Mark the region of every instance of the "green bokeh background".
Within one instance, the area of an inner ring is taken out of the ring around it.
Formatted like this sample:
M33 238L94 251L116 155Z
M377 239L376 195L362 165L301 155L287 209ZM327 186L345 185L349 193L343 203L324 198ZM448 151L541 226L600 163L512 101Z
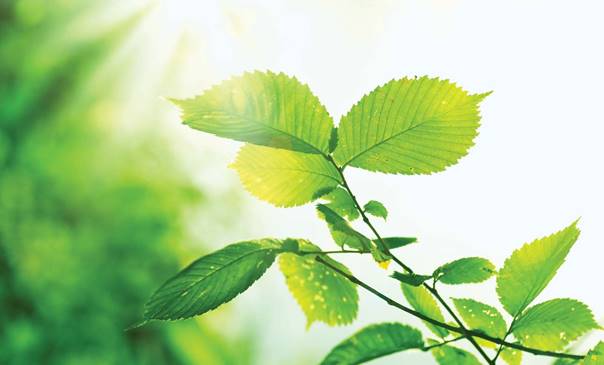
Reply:
M158 127L157 98L135 99L129 94L125 77L131 69L127 57L112 69L121 71L98 74L124 42L140 20L144 9L106 27L85 24L75 29L82 32L65 31L65 26L84 12L94 12L95 1L11 1L1 0L0 9L0 364L247 364L253 356L251 337L238 334L225 337L201 319L165 324L154 324L130 331L123 330L140 319L144 302L156 287L192 257L203 252L206 242L190 234L186 218L187 212L215 211L219 203L193 181ZM129 120L137 127L125 137L115 119L135 117L140 120ZM133 102L144 106L144 112L131 113ZM160 77L159 86L169 83L168 77ZM235 208L238 200L232 197L229 208Z

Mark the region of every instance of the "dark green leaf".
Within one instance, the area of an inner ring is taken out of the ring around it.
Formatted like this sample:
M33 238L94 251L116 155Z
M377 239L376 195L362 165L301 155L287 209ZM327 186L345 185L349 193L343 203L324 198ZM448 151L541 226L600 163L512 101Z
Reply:
M383 323L368 326L342 342L333 349L321 363L321 365L350 365L359 364L384 356L405 350L412 349L420 349L424 347L421 333L417 330L411 327L397 323Z
M412 243L417 242L417 238L413 237L385 237L387 238L382 238L383 243L390 249L393 249L405 246ZM375 239L374 238L373 242L377 244L379 243L379 240Z
M463 258L446 264L436 269L433 275L439 281L446 284L453 284L476 283L484 281L491 277L495 272L495 266L487 259L476 257L472 257L470 258Z
M536 298L552 279L577 239L580 232L576 226L577 220L571 225L556 233L524 245L513 253L505 262L503 267L497 275L497 291L501 304L514 317L521 312Z
M557 351L565 348L568 344L589 331L600 327L596 322L590 309L584 304L579 301L571 299L553 299L529 308L521 315L515 323L513 329L514 336L524 345L545 350Z
M337 134L338 128L336 127L335 126L332 130L329 142L329 147L328 152L330 153L334 151L336 149L338 141L338 132Z
M507 326L505 321L499 311L495 308L489 305L470 299L460 299L452 298L453 302L457 310L464 321L470 329L477 330L496 338L503 338L507 331Z
M225 81L211 88L195 98L182 100L172 100L181 110L184 123L198 130L239 141L308 153L326 154L329 150L329 141L332 136L333 120L315 95L313 95L308 86L299 82L296 78L270 72L251 72Z
M432 278L432 276L424 275L412 274L408 274L397 272L396 271L390 276L406 284L408 284L414 286L420 286L426 281Z
M252 285L272 264L277 253L283 250L280 241L271 239L260 240L235 243L201 258L194 262L168 281L154 293L146 305L144 319L174 320L191 317L205 313L229 301Z
M386 219L388 215L388 211L387 210L383 204L377 201L373 200L372 200L365 204L363 209L367 213L380 218Z
M320 203L317 207L318 214L327 224L333 239L341 247L346 246L367 252L369 252L371 248L371 241L366 237L352 228L348 222L328 207Z

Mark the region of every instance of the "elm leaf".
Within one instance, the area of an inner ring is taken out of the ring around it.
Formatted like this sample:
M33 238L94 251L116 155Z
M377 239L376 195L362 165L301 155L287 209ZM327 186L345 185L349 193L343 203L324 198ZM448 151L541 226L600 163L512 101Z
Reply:
M417 329L398 323L382 323L370 325L362 329L336 346L331 351L321 363L321 365L349 365L360 364L381 357L408 349L422 349L424 345L421 333Z
M480 117L478 105L489 93L472 95L451 82L436 78L422 77L418 79L405 78L391 81L367 94L341 119L338 128L339 141L334 153L334 159L342 166L351 166L373 171L402 174L428 174L441 171L454 164L462 157L466 155L478 132Z
M307 317L307 328L315 321L323 322L331 326L349 324L356 318L358 310L358 295L356 286L347 279L326 266L315 260L316 255L312 254L299 255L294 253L284 253L279 258L279 266L285 277L287 286ZM301 241L300 250L306 252L321 251L318 247L307 241ZM351 273L344 265L322 254L323 260L345 272Z
M184 123L195 129L221 137L254 144L314 154L327 154L332 136L333 121L325 108L307 86L296 79L281 73L255 71L238 76L214 86L195 98L171 101L181 109L182 113L181 117Z
M524 245L519 249L515 250L511 256L506 260L503 267L497 275L497 293L504 308L513 316L518 315L539 295L555 275L558 269L563 263L568 253L576 241L580 233L576 221L567 227L549 236L537 239Z
M278 207L290 207L305 204L320 197L320 191L328 191L336 187L340 182L340 176L337 170L326 160L322 156L247 144L241 148L235 161L229 166L236 170L244 187L253 195Z
M518 319L513 326L513 331L514 335L523 345L540 349L554 351L563 349L569 344L590 330L600 328L598 324L594 319L592 312L586 305L579 301L572 299L554 299L536 305L527 309Z

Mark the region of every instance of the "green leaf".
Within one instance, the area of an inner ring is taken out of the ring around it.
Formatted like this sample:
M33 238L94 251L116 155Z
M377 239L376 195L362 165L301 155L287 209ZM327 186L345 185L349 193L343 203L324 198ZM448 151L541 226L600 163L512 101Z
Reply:
M387 238L382 238L383 243L390 249L393 249L405 246L412 243L417 242L417 238L413 237L385 237ZM379 243L379 239L374 239L373 242L377 244Z
M331 202L325 205L339 215L346 218L349 221L353 221L359 217L359 213L354 202L347 191L343 188L337 187L328 194L322 197L324 199Z
M480 365L480 363L475 356L468 352L459 348L447 345L436 347L431 350L432 354L436 360L440 365Z
M444 317L437 303L431 293L425 288L423 286L417 287L401 283L401 287L404 295L409 304L417 311L425 315L441 322L445 322ZM426 322L425 325L436 335L443 338L449 334L448 330Z
M518 318L513 327L514 336L525 346L554 351L565 348L568 344L576 339L590 330L600 328L594 319L591 310L584 304L579 301L571 299L553 299L534 306L528 309Z
M372 200L365 204L363 209L367 213L377 217L383 218L384 220L386 219L388 215L388 211L387 210L383 204L377 201L373 200Z
M604 365L604 342L599 342L595 347L595 348L590 351L589 351L587 355L583 361L583 365Z
M400 282L414 286L420 286L426 281L432 278L432 276L415 274L408 274L397 272L396 271L390 276L396 279L400 281Z
M487 259L476 257L471 257L469 258L463 258L443 265L436 269L433 275L439 281L446 284L478 283L486 280L496 273L495 266Z
M397 323L383 323L368 326L362 329L336 346L326 357L321 363L321 365L350 365L359 364L384 356L405 350L412 349L420 349L424 347L421 333L417 330L411 327Z
M500 356L508 365L521 365L522 359L522 352L512 348L506 347L501 351Z
M146 304L144 317L146 321L154 319L163 320L173 320L187 318L205 313L231 300L251 286L272 265L277 253L282 251L281 242L273 239L263 239L232 244L211 254L201 257L169 280L155 292Z
M333 239L341 247L346 246L363 251L369 252L371 247L371 241L361 233L354 230L346 220L341 217L328 207L322 204L317 204L317 210L319 215L327 224Z
M241 182L250 193L260 199L280 207L289 207L301 205L316 199L321 195L317 192L333 189L340 183L340 177L336 169L326 160L321 156L246 144L240 149L236 161L229 166L238 172Z
M334 127L331 132L331 134L328 147L328 152L331 153L334 151L337 146L338 142L338 132L337 134L338 128L336 127Z
M515 316L524 310L541 292L551 280L564 261L569 251L576 241L580 232L576 226L577 220L570 225L557 233L536 240L515 251L505 262L497 277L497 292L501 303L508 313Z
M302 256L291 253L284 253L279 258L280 268L285 277L288 288L307 317L307 328L315 321L323 322L331 326L349 324L355 319L358 311L358 295L356 286L347 279L315 260L316 255L311 254ZM323 254L322 259L345 272L351 273L345 266ZM304 240L300 247L302 251L320 251L318 247Z
M470 299L461 299L453 298L452 300L456 308L463 320L469 328L480 331L492 337L503 338L507 331L506 323L499 311L495 308L489 305Z
M261 72L256 71L239 76L223 82L207 90L202 95L189 99L171 101L181 109L183 122L194 129L239 141L308 153L326 154L329 150L329 142L332 134L333 120L315 95L314 96L307 85L301 83L295 78L281 73Z
M453 164L467 154L469 148L473 145L480 119L478 105L488 94L471 95L453 83L435 78L422 77L418 79L405 78L391 81L377 88L360 100L341 120L338 131L339 137L338 145L334 153L335 160L342 166L348 165L372 171L406 174L427 174L440 171Z

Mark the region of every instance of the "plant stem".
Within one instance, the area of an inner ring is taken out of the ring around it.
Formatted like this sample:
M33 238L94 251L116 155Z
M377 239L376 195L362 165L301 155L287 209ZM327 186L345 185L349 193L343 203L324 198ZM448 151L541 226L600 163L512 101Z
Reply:
M461 336L448 340L446 340L442 342L422 348L422 351L426 352L432 349L437 348L450 343L458 341L465 338L465 336Z
M369 251L353 250L334 250L332 251L303 251L297 252L298 255L302 255L302 256L306 255L317 254L324 254L322 255L331 254L364 254L369 253Z
M462 335L462 337L472 336L486 340L490 342L537 355L561 358L580 360L585 356L540 350L523 346L515 343L511 343L497 338L492 337L481 332L466 329L441 322L405 306L389 297L352 275L341 270L323 259L318 255L315 260L331 269L346 278L353 283L358 285L369 292L378 297L389 305L405 312L434 325Z
M517 316L514 316L510 325L503 338L503 341L505 341L512 331L514 325L517 319ZM504 347L503 344L500 344L494 357L492 361L493 361L493 364L495 364L498 358Z
M394 255L390 251L380 235L375 228L363 210L348 184L342 169L335 162L331 156L327 156L328 159L338 171L341 178L343 187L345 188L350 195L353 202L360 214L365 224L369 227L376 237L381 246L380 249L406 271L410 274L415 273L410 267L405 264ZM462 322L438 293L435 288L432 288L424 283L423 286L431 292L445 308L449 314L453 317L456 322L462 329L467 330ZM490 358L473 337L470 336L466 338L476 349L489 365L493 364Z

